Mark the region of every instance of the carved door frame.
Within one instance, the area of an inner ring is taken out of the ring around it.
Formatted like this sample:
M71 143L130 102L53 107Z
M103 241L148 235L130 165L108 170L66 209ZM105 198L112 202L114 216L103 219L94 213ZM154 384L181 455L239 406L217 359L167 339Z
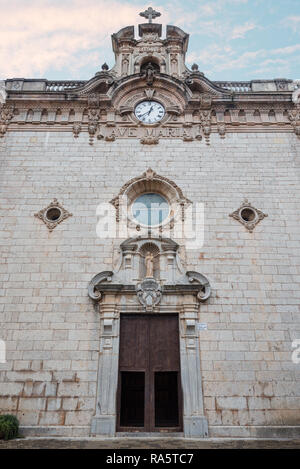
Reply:
M142 312L134 307L122 306L118 304L100 303L100 342L97 386L96 407L96 413L91 422L91 435L115 436L117 420L117 396L119 360L120 314ZM199 341L197 328L198 312L198 305L188 303L179 307L173 306L161 306L156 314L178 313L179 323L180 356L181 376L181 384L183 396L183 431L185 437L208 437L208 427L207 420L204 414L201 371Z

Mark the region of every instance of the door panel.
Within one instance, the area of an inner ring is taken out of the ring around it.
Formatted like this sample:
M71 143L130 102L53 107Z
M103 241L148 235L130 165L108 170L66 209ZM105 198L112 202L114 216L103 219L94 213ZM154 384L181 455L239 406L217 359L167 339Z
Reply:
M149 322L150 330L150 345L151 349L150 358L150 368L154 371L167 371L178 370L180 369L179 360L179 344L178 321L178 317L173 315L171 316L167 315L153 316Z
M148 367L148 356L145 352L148 348L149 337L148 330L148 324L147 317L143 316L137 318L135 315L127 315L124 318L122 314L121 317L120 347L119 364L120 370L146 370Z
M178 372L156 372L155 375L155 427L175 427L179 425L179 417L178 394Z
M121 404L120 425L126 427L144 427L145 425L144 421L145 395L145 373L141 372L121 372Z
M120 327L120 346L119 369L118 400L118 417L117 430L122 431L158 431L162 430L178 431L182 430L182 398L181 389L178 315L132 315L121 314Z

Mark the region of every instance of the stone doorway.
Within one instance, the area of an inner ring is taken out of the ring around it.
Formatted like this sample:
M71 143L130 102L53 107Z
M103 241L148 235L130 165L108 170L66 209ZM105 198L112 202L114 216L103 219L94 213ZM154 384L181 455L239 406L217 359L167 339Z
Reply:
M99 359L97 385L96 408L91 424L91 434L113 436L122 431L125 435L127 430L148 433L163 431L177 433L183 432L186 437L206 437L208 433L207 419L204 414L198 325L200 304L209 298L211 289L208 279L199 272L191 271L184 272L178 252L179 245L171 239L165 238L158 239L138 237L129 239L121 243L119 260L114 271L103 271L93 277L88 286L89 295L92 300L99 302L100 330ZM141 255L145 263L144 253L149 251L150 243L155 246L157 265L153 264L153 277L149 277L141 267ZM128 330L123 341L122 334L128 325ZM136 405L135 412L132 404L135 399ZM165 395L170 396L166 405Z
M138 314L121 314L120 325L120 345L117 402L117 431L163 432L182 432L182 399L180 365L179 334L179 320L177 314Z

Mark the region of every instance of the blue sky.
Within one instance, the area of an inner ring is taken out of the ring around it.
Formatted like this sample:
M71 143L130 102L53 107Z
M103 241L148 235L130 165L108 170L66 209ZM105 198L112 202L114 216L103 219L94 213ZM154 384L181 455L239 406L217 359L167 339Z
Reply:
M186 60L188 66L195 62L208 78L214 80L240 80L284 78L300 79L300 0L162 0L155 3L136 0L123 1L119 0L0 0L1 21L0 36L0 79L16 77L83 80L91 78L100 69L103 62L107 62L111 67L114 63L114 58L111 48L111 34L128 25L136 25L144 21L138 14L150 5L163 14L155 22L177 25L190 35L189 47Z

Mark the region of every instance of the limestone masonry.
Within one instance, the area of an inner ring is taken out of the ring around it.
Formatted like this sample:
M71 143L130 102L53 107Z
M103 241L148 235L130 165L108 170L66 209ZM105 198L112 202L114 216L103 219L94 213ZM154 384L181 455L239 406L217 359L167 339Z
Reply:
M300 312L300 232L299 228L300 110L300 89L295 81L284 79L238 82L211 82L194 64L191 70L184 64L189 36L177 26L168 26L163 40L161 25L151 21L159 14L148 9L144 14L150 22L138 25L138 40L131 25L111 36L116 62L111 70L106 64L88 81L50 81L43 79L11 78L0 84L1 224L0 291L1 345L6 348L5 360L0 361L0 412L17 414L24 434L64 436L113 435L124 431L169 432L187 437L225 436L300 437ZM141 336L123 332L129 319L148 318L150 331L155 317L165 321L165 342L149 348L159 353L181 358L173 368L132 368L122 357L149 353ZM167 218L155 223L143 221L142 216L161 216L161 212L139 210L137 203L143 194L148 202L153 194L164 201ZM193 215L194 237L188 240L183 227ZM172 404L165 414L159 404L167 390ZM142 395L148 384L156 404ZM169 386L177 375L178 395ZM135 382L126 389L128 376L135 376ZM172 328L171 317L177 317L178 330ZM163 392L157 382L165 372ZM136 384L144 371L147 380L142 384ZM144 113L136 110L141 102ZM139 415L140 402L145 404Z

